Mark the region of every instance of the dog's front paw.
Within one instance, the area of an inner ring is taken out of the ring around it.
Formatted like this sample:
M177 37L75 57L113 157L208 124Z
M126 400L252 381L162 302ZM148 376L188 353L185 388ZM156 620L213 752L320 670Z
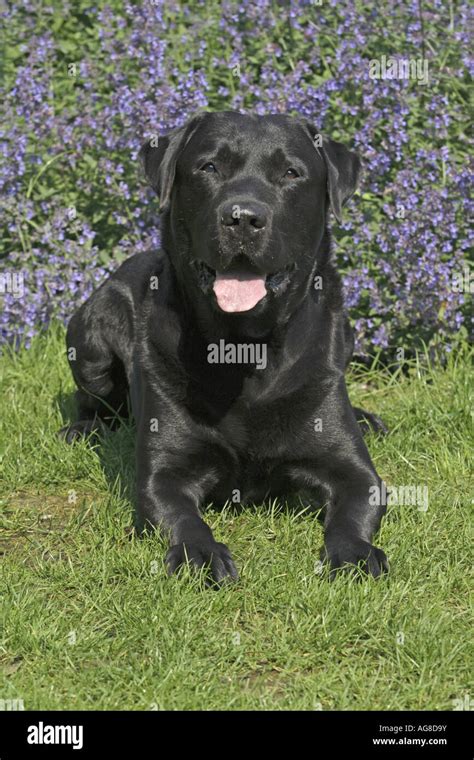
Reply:
M334 579L338 571L349 572L358 568L367 574L377 578L390 569L386 555L381 549L358 537L339 537L335 539L326 539L325 545L321 551L321 559L329 564L330 574L330 580Z
M237 581L238 573L229 550L225 544L212 540L200 541L195 539L195 542L182 542L171 546L166 556L166 563L169 575L173 574L182 566L186 564L199 569L204 567L208 569L212 582L219 585L227 581Z

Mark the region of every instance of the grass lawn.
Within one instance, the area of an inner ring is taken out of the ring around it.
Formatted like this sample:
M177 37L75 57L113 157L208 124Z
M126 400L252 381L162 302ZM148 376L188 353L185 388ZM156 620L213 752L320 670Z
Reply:
M73 383L66 363L63 330L58 328L35 340L31 349L1 359L1 492L3 569L2 584L4 635L0 653L0 698L23 699L25 709L450 709L470 692L469 672L472 661L468 608L471 562L469 548L470 493L470 367L467 349L452 357L447 369L421 371L414 363L408 376L374 371L351 375L350 388L353 401L381 414L392 430L387 438L370 437L369 446L379 473L391 484L429 487L428 511L412 506L390 506L377 542L387 552L393 570L387 578L359 583L345 576L330 584L316 564L323 531L315 518L300 509L209 510L206 515L218 539L229 544L242 575L238 585L217 591L204 588L202 578L187 571L168 580L163 566L164 544L158 536L139 541L131 534L134 460L132 427L124 427L95 449L82 442L70 447L56 439L56 432L72 412Z

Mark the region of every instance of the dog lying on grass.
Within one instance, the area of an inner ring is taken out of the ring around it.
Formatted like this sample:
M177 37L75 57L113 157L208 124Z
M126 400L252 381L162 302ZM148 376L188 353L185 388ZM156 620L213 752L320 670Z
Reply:
M67 441L103 430L131 407L137 426L137 528L162 528L171 540L166 562L171 574L184 563L207 568L213 583L238 578L229 548L215 540L199 509L206 503L223 504L238 494L241 503L259 503L268 498L287 499L300 492L321 510L326 535L321 557L329 564L331 574L358 565L374 577L389 569L384 552L372 544L386 506L370 496L381 491L381 483L367 450L359 423L383 431L381 419L350 405L343 374L353 354L353 334L344 312L341 285L333 260L328 216L330 208L339 222L343 206L356 190L360 160L343 145L320 135L310 123L283 115L257 116L225 112L200 114L167 135L146 143L139 152L145 175L161 201L163 246L160 251L132 256L73 314L66 337L71 368L77 387L78 420L61 431Z

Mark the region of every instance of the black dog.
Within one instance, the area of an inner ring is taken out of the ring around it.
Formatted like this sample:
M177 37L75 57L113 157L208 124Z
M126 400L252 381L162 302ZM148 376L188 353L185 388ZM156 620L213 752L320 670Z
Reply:
M199 567L208 566L215 583L238 576L228 547L216 541L200 514L200 505L230 501L255 502L302 492L315 506L324 507L325 543L323 554L332 571L358 564L375 577L387 570L386 556L371 543L386 507L378 496L382 485L370 458L357 420L381 430L383 424L377 417L351 407L343 374L353 352L352 332L344 313L340 279L334 268L328 219L329 206L339 221L342 207L356 189L360 165L357 156L338 143L317 134L311 123L281 115L262 117L228 112L199 114L182 127L143 146L140 155L148 181L159 196L162 213L163 251L132 256L96 291L71 319L67 335L70 364L78 389L79 420L62 431L67 441L96 432L126 413L128 393L137 427L137 527L161 527L172 539L166 562L171 573L187 561Z

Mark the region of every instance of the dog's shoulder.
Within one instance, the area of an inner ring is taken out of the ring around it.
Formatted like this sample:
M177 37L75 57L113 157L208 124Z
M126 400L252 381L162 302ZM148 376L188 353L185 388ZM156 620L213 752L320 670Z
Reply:
M113 300L128 301L136 310L145 299L148 292L153 290L158 291L163 273L166 267L166 254L160 250L154 250L135 254L126 259L110 276L97 291L97 301L101 300L108 301Z
M149 284L150 277L158 276L162 273L166 263L166 254L160 248L156 250L141 252L135 254L126 259L115 271L111 276L110 281L123 281L133 286L138 285Z

